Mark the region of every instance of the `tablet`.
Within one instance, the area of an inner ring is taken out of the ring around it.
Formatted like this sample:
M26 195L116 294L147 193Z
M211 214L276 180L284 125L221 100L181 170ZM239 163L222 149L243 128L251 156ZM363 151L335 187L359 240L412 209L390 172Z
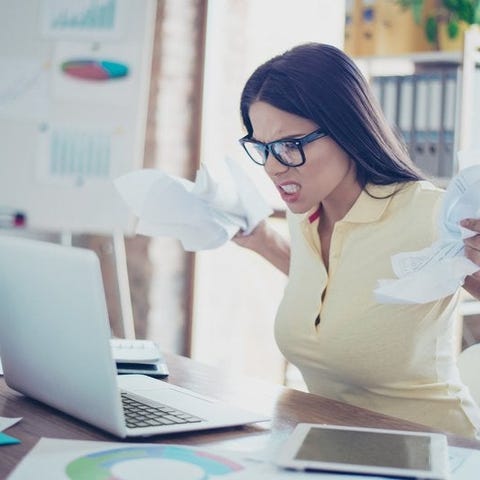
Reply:
M447 480L449 475L447 442L445 435L392 430L300 423L293 431L280 450L276 464L281 467L299 470L316 470L402 477L414 477L432 480Z

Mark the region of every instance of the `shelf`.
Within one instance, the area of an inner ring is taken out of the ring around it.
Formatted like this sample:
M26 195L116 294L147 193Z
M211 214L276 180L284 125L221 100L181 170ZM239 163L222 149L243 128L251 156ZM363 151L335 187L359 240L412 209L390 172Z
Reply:
M388 61L388 62L407 61L415 64L422 63L453 63L460 64L462 60L462 51L428 51L426 52L413 52L409 54L397 55L366 56L354 57L355 61L371 63L374 62L374 63Z
M432 51L430 52L416 52L409 54L389 56L370 56L356 57L354 60L367 78L374 76L397 75L410 75L421 70L427 70L431 68L458 67L462 64L463 57L463 53L459 51Z

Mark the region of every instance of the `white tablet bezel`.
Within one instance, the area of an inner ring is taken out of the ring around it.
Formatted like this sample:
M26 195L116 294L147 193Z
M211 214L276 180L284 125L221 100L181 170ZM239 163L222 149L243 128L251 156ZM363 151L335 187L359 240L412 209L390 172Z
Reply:
M384 429L329 425L308 423L299 423L283 445L275 462L280 467L298 470L317 470L337 472L408 477L416 477L434 480L445 480L449 478L448 459L448 453L446 436L442 434L423 432L416 432ZM296 459L296 454L300 449L307 435L312 428L328 429L375 433L428 437L430 441L430 448L431 470L418 470L385 466L350 464L310 460Z

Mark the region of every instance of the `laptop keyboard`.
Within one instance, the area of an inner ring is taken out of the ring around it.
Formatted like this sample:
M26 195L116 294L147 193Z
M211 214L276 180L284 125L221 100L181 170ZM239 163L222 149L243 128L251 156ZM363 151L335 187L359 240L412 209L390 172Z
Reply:
M203 419L171 407L157 403L148 403L148 401L141 401L137 398L132 396L125 392L121 392L121 396L127 428L140 428L165 425L196 423L201 422Z

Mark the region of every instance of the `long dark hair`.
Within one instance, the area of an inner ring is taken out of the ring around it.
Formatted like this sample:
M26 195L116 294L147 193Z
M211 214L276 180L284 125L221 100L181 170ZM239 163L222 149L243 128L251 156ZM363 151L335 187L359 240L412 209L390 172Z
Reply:
M365 78L352 60L338 48L326 44L308 43L293 48L282 54L271 59L256 69L245 84L241 97L241 115L249 136L253 135L253 129L249 116L249 107L256 101L263 101L282 110L311 120L326 131L331 138L349 155L356 165L357 179L363 188L368 183L382 185L424 179L422 173L413 165L403 144L397 137L386 121L377 103Z

